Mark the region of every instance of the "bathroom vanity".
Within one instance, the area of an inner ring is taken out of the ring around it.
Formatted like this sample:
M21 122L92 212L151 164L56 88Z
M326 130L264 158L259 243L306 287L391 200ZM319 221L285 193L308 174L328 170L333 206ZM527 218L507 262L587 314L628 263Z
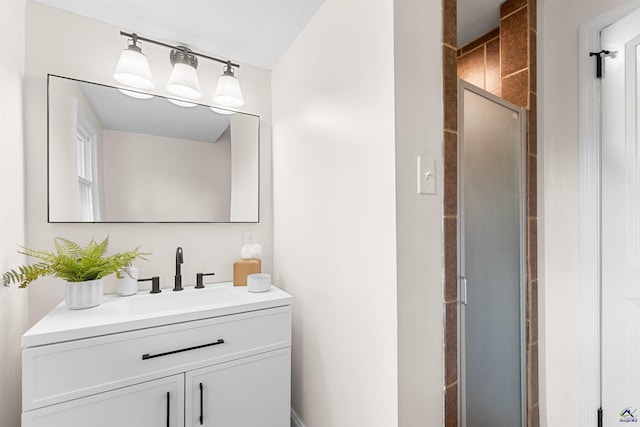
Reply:
M62 302L22 337L23 357L23 427L129 427L223 426L228 427L283 427L289 425L290 401L291 296L275 287L265 293L248 293L246 288L223 284L208 285L205 289L186 288L181 293L167 290L155 295L144 293L129 297L106 296L101 306L85 310L68 310Z

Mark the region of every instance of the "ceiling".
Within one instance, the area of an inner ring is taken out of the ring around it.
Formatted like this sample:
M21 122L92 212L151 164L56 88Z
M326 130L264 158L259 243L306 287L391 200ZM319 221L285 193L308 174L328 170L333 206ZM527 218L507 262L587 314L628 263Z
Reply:
M457 37L458 47L463 46L480 36L498 27L499 25L499 12L500 4L506 0L457 0Z
M72 12L114 25L123 30L170 43L186 45L194 50L262 68L271 70L325 0L116 0L36 0L41 3Z
M126 31L173 43L186 45L195 50L271 70L325 0L107 0L36 0L41 3L69 11L114 25ZM499 5L505 0L458 0L458 47L499 26Z
M85 96L93 111L104 129L186 140L215 143L223 132L230 126L231 115L218 114L202 104L189 108L177 106L169 102L163 97L156 96L151 99L137 99L123 94L115 88L87 82L75 81ZM54 87L65 80L51 75L49 84Z

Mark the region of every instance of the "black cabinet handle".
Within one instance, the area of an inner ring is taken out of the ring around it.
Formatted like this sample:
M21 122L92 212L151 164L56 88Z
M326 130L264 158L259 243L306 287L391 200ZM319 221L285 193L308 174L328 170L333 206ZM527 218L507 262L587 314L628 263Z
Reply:
M170 392L167 392L166 397L167 395L167 419L166 426L169 427L170 427Z
M218 339L216 342L200 345L172 351L162 353L154 354L142 354L142 360L146 360L159 357L170 355L183 352L194 350L211 346L222 344L224 343L224 339Z
M200 425L203 425L203 383L199 383L200 395L200 418L199 416Z

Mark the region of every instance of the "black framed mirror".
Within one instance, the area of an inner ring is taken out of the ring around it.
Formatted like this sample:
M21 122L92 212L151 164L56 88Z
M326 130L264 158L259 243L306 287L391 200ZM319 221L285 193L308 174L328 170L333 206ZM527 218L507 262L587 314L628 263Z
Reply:
M232 223L259 222L259 116L133 91L124 91L118 88L49 74L48 79L48 219L50 223L193 222Z

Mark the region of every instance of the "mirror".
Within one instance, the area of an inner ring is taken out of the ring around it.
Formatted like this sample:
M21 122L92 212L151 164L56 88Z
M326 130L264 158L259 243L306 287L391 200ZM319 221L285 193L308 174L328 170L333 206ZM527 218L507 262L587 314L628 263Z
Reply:
M259 222L259 116L190 103L183 101L131 91L126 94L117 88L58 76L48 75L48 219L52 222ZM147 95L146 100L131 96Z

